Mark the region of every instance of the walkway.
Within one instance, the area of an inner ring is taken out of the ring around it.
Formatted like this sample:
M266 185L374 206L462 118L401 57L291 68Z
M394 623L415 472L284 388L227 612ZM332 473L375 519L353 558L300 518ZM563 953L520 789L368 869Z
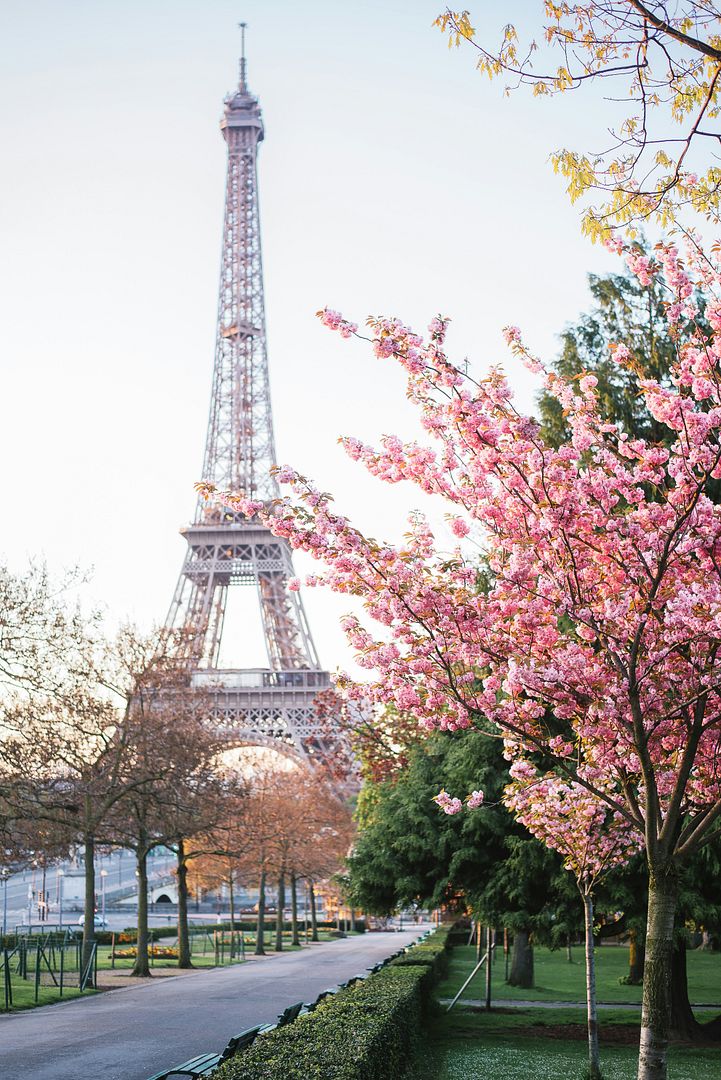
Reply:
M416 939L422 927L396 933L371 933L330 942L256 962L172 978L21 1013L0 1016L0 1075L25 1080L79 1080L82 1076L104 1080L143 1080L154 1073L205 1051L221 1050L230 1036L251 1025L273 1021L283 1008L297 1001L314 999L321 990L343 981Z
M559 1009L586 1010L586 1001L555 1001L541 1000L497 999L493 997L492 1002L492 1008L546 1009L553 1010ZM640 1011L642 1003L614 1002L597 1002L597 1009L602 1010L630 1010ZM462 997L455 1007L464 1006L476 1008L485 1008L485 999L468 998ZM693 1004L693 1011L708 1009L707 1010L721 1011L721 1004ZM442 998L439 1003L447 1007L451 1004L453 998Z

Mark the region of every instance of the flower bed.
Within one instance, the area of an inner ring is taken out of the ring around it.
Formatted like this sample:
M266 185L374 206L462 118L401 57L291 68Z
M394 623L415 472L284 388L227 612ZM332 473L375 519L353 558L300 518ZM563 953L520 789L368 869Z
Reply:
M178 953L177 948L153 945L148 947L148 955L156 959L178 959ZM126 949L115 949L112 955L115 959L136 958L137 954L137 946Z

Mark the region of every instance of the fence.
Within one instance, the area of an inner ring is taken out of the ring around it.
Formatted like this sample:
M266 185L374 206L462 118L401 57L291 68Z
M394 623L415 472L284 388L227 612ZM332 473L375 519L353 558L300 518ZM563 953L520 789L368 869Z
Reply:
M41 988L53 988L61 998L67 988L71 988L83 993L87 988L96 986L97 962L97 948L94 944L88 961L83 963L82 942L71 938L65 934L57 933L43 936L31 935L20 939L13 949L3 948L1 966L3 1011L9 1011L16 1005L38 1004Z
M192 929L189 935L189 946L191 958L212 955L215 965L245 961L246 945L245 936L242 930L231 931L205 927ZM137 953L137 941L127 941L128 934L121 935L112 934L109 958L111 969L115 969L117 961L134 961ZM178 958L178 942L176 937L170 944L162 944L148 943L148 955L151 966L158 960L173 960ZM120 942L121 937L126 939Z

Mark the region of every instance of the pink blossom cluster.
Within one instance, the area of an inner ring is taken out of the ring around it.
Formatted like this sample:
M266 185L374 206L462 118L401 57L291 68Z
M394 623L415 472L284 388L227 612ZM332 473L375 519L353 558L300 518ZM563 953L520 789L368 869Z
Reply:
M653 261L651 257L643 253L636 248L633 248L626 252L626 262L629 268L643 286L647 286L651 284L654 274L656 271Z
M316 313L323 324L330 329L337 330L343 338L348 338L358 332L358 325L344 319L339 312L327 308L327 307Z
M459 798L450 796L445 790L441 790L437 795L433 797L433 801L448 815L454 815L461 811L463 807L463 803Z
M460 812L463 808L463 801L456 797L452 797L443 789L439 794L433 797L433 801L448 815L454 815ZM473 790L466 798L466 807L471 810L476 809L483 805L484 801L484 792L480 790Z
M463 518L457 517L452 517L450 520L450 527L455 536L459 538L464 538L469 534L470 528L467 522Z
M519 758L511 768L512 783L508 785L504 794L504 802L522 824L545 845L559 852L564 857L564 864L584 887L591 887L613 867L624 864L643 847L641 832L628 820L622 801L613 790L603 792L605 798L600 798L578 782L566 780L553 773L539 775L533 765Z

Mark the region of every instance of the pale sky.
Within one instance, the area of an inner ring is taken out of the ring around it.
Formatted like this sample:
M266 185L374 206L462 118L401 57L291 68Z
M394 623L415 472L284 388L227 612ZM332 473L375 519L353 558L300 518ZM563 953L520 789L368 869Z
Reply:
M148 627L165 616L185 552L178 530L194 512L193 482L200 478L212 373L226 150L218 126L224 94L236 85L240 19L247 20L249 86L260 98L266 129L259 167L271 382L278 454L337 495L338 506L374 535L398 539L408 511L421 503L413 488L386 488L345 458L335 441L342 432L373 442L383 432L415 431L399 372L360 343L343 341L320 326L314 313L326 303L361 323L368 313L395 315L422 329L438 311L453 318L448 351L477 370L508 359L500 329L512 322L546 358L557 353L557 334L588 305L586 274L618 269L617 261L580 236L579 219L547 161L558 145L583 146L599 106L588 95L550 103L523 93L509 98L475 71L470 49L451 50L432 24L441 0L367 0L363 3L275 0L53 0L0 0L0 363L0 459L4 490L0 556L19 569L30 556L44 557L56 571L76 563L93 570L87 598L106 607L111 621L129 617ZM305 602L322 661L331 669L349 662L337 621L348 602L306 589ZM495 32L517 12L521 22L542 5L526 0L517 4L471 4L472 14ZM534 389L526 372L510 367L524 407L531 408Z

